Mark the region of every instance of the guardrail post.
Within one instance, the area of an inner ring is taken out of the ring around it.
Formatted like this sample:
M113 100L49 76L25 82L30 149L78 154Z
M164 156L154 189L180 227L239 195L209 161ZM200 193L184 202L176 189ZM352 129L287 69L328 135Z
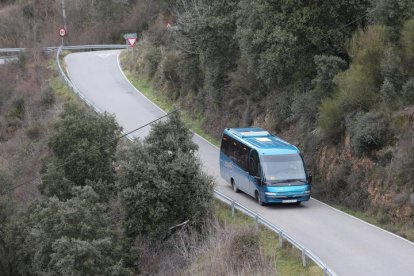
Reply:
M303 267L306 267L307 263L306 265L306 250L304 247L302 250L302 261Z
M279 234L279 244L282 249L283 247L283 234L282 230Z
M255 228L257 233L259 229L258 219L258 217L256 214L255 216Z
M231 203L231 205L232 217L236 216L235 215L235 204L233 200Z

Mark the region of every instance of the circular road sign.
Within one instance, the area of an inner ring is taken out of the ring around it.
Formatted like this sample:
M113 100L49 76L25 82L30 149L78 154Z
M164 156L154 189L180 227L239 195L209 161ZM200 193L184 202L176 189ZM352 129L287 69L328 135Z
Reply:
M67 34L67 32L65 28L61 28L60 27L59 32L60 37L65 37Z

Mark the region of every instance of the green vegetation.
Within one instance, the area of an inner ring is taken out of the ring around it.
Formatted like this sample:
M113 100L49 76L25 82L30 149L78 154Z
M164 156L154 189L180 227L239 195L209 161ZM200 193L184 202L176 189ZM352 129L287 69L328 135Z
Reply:
M118 155L118 182L119 194L124 211L124 224L126 235L131 238L135 238L140 235L158 239L166 237L169 227L188 221L192 227L199 228L211 215L211 204L213 192L213 181L202 172L200 161L193 155L198 147L191 139L192 135L181 121L176 113L170 116L168 121L155 124L150 133L142 143L138 141L121 149Z
M137 89L166 112L171 112L176 108L173 102L165 97L155 89L151 86L150 82L144 79L139 79L132 74L128 71L123 71L129 80L133 85ZM194 117L190 115L186 110L179 109L182 118L188 128L201 136L206 139L214 145L219 146L220 141L205 131L202 126L203 125L201 117ZM125 53L121 54L121 62L124 63Z
M414 196L412 171L408 168L413 161L411 151L414 146L412 141L413 103L413 53L414 4L410 0L339 1L335 5L321 0L317 3L272 1L257 3L242 0L205 2L201 0L180 2L167 11L174 18L173 28L167 30L161 20L154 20L143 34L144 39L133 50L126 53L122 60L123 67L128 71L128 77L144 93L163 107L178 107L206 133L218 140L225 127L258 125L274 132L302 148L309 168L316 180L313 189L315 197L375 216L378 212L397 225L402 225L400 234L413 225L413 204L410 198Z

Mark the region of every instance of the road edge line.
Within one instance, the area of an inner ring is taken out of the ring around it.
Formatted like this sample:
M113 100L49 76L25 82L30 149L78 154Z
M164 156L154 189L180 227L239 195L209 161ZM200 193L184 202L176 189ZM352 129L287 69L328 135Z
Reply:
M413 242L398 235L380 227L363 220L357 217L340 210L321 201L312 197L310 197L314 200L336 211L346 215L354 219L358 220L375 228L383 231L404 241L406 241L413 245L414 245L414 242ZM148 100L155 106L159 109L166 114L166 112L153 102L135 87L126 76L121 67L119 58L122 50L121 49L117 55L117 60L119 69L124 77L128 82L136 91L142 95ZM193 134L205 141L214 147L218 149L220 149L218 147L203 137L196 133L192 131Z

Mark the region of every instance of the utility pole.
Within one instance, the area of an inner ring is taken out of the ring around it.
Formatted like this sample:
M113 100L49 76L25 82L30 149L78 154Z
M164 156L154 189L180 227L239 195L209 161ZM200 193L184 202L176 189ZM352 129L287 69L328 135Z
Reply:
M64 0L61 0L62 11L63 21L63 26L66 31L67 31L66 17L65 4ZM60 38L62 39L62 47L64 44L64 37ZM69 36L67 33L68 40L68 44L70 44Z

